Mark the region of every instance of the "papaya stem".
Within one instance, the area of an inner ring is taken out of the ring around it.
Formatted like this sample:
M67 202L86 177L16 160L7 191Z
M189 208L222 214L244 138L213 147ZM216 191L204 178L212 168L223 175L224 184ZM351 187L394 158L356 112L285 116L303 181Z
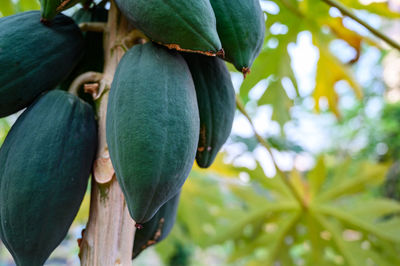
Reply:
M103 78L103 74L98 72L85 72L74 79L74 81L72 82L68 91L72 94L77 95L80 89L83 85L87 83L91 83L96 82L94 83L100 82Z
M374 35L384 41L391 46L396 49L400 51L400 44L395 41L388 36L377 30L371 26L369 24L358 17L350 10L347 7L340 3L335 1L336 0L321 0L324 2L329 5L338 9L343 15L348 17L359 23L359 24L363 26L368 30Z
M80 249L81 266L90 266L131 265L132 254L135 231L135 223L129 215L129 211L124 200L124 196L118 183L109 157L106 139L106 118L108 98L108 91L107 84L111 84L117 66L124 53L123 49L119 47L113 49L115 42L130 32L130 26L125 17L121 14L116 5L114 0L111 0L106 31L104 33L104 41L105 61L103 74L100 82L98 95L100 98L97 103L98 129L98 149L96 159L93 167L91 199L90 206L90 213L85 233L82 239Z
M79 28L84 32L90 31L91 32L105 32L107 27L107 23L101 22L85 22L79 24Z
M245 109L245 108L242 102L238 96L236 94L236 104L239 111L245 116L249 123L259 143L267 150L271 157L275 168L278 174L281 178L285 185L287 186L303 209L307 209L308 207L306 202L294 187L292 183L290 182L289 177L286 173L279 168L276 162L276 159L268 142L258 133L250 116Z

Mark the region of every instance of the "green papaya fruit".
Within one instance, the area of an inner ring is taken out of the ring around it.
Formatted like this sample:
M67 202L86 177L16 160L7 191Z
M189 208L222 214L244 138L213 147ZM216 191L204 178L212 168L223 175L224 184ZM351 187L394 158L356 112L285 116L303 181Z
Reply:
M102 72L104 65L104 56L103 37L103 33L95 32L84 32L84 54L81 60L68 77L68 78L61 83L58 88L62 90L68 90L71 84L77 76L84 73L89 71ZM106 22L108 17L108 12L105 8L99 7L95 7L90 9L86 9L82 8L75 12L72 16L76 24L88 22ZM93 100L92 96L83 93L79 90L79 96L87 101L92 102Z
M245 1L241 0L209 0L212 6L217 20L217 30L225 52L225 59L234 64L235 67L245 75L249 73L251 66L258 55L261 51L265 34L265 22L264 15L261 8L259 0L249 0Z
M195 86L200 117L200 133L196 158L197 163L200 167L205 168L209 167L213 162L218 152L229 136L231 131L236 107L235 98L235 93L229 72L223 60L215 57L208 57L200 55L190 54L185 54L184 56L191 72Z
M51 253L65 237L70 226L78 211L86 190L88 179L96 151L97 139L97 131L92 108L77 97L60 90L55 90L47 93L36 101L20 116L12 127L0 150L0 235L3 242L14 258L17 266L42 266Z
M80 2L84 2L84 0L40 0L41 8L41 20L46 22L52 20L58 13L71 7Z
M41 92L55 88L73 69L81 58L84 44L82 34L72 19L62 14L57 15L50 27L45 26L39 22L40 15L39 11L30 11L6 17L0 18L0 118L16 112L28 106Z
M190 72L185 61L179 53L152 43L141 45L136 45L125 54L118 65L111 88L108 104L106 126L106 134L110 157L116 173L117 178L124 194L131 215L138 225L150 220L162 205L178 193L186 179L194 162L199 134L199 116L194 85Z
M180 191L178 194L164 204L157 212L150 221L143 224L143 228L136 230L134 241L133 253L132 258L136 258L143 250L161 241L167 237L172 229L175 223L178 206L179 205Z
M209 55L222 55L223 52L216 28L216 21L214 13L209 0L137 0L133 1L129 0L115 0L121 11L133 25L142 31L153 41L171 48L183 51L188 51L201 53Z

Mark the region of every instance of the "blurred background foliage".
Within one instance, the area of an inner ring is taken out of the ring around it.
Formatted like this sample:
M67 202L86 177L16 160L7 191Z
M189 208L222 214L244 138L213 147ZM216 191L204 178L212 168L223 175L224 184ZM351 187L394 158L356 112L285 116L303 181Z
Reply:
M177 222L170 236L157 246L148 249L135 261L135 265L349 265L400 265L400 126L400 52L390 47L361 26L321 0L261 0L266 17L267 33L262 52L254 64L251 74L245 79L230 66L240 105L236 116L232 135L212 167L206 170L194 167L182 193ZM392 38L400 42L400 2L396 0L344 0L340 2L362 19ZM89 199L87 196L66 240L53 254L47 265L79 265L77 239L86 222L89 208ZM41 7L36 0L1 0L0 17ZM0 146L4 138L18 114L0 120ZM0 265L13 265L6 248L0 247Z

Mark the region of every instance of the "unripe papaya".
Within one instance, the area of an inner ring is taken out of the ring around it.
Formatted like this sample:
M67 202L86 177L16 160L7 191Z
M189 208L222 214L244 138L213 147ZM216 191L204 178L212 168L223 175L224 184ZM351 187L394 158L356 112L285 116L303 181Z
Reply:
M65 78L66 78L81 58L84 44L82 34L80 30L71 18L61 14L57 15L54 19L50 27L45 26L39 22L40 15L40 11L30 11L6 17L0 18L0 118L16 112L28 106L41 92L52 89Z
M178 194L164 204L157 212L150 221L143 224L143 228L136 230L134 241L133 253L132 258L136 258L143 250L161 241L167 237L171 231L175 223L178 206L179 205L180 191Z
M245 75L250 72L250 68L256 58L260 52L262 47L265 33L265 22L264 15L260 6L260 0L231 0L227 1L223 0L209 0L214 10L217 22L217 30L225 52L225 59L234 64L235 67Z
M203 168L209 167L213 162L218 152L226 141L231 132L236 107L235 98L235 93L229 72L223 60L216 58L199 55L189 54L185 54L185 58L191 71L195 86L200 117L200 133L196 157L196 161L199 166Z
M137 0L133 1L129 0L115 0L121 11L133 25L142 31L152 40L158 43L177 50L195 52L210 55L223 54L220 40L217 33L215 16L209 0Z
M83 0L40 0L41 6L41 17L42 21L49 21L53 19L58 13L71 7L80 2L83 2Z
M18 119L11 129L0 150L0 235L3 242L12 255L18 266L42 266L51 253L65 237L72 222L77 213L86 190L88 179L96 151L97 139L96 125L92 108L77 97L60 90L54 90L46 94L33 103Z
M115 170L118 181L124 194L131 215L138 225L150 220L161 206L179 192L189 173L194 162L199 134L199 116L194 85L189 69L185 61L179 53L152 43L141 45L136 45L125 54L118 65L111 88L107 111L106 134L111 160Z

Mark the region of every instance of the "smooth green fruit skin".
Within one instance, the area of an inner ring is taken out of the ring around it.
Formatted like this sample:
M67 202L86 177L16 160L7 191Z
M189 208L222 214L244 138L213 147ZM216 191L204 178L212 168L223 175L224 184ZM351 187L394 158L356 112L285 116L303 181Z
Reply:
M84 73L90 71L99 72L103 72L104 61L103 33L95 32L84 32L84 54L82 58L71 74L57 88L63 90L68 90L71 84L75 78ZM82 8L75 12L72 17L77 25L81 23L88 22L107 22L108 12L106 9L100 7L96 7L89 10ZM89 94L84 93L81 89L79 92L79 96L88 102L93 104L93 97Z
M11 129L0 151L0 235L3 242L14 258L18 266L30 266L43 265L50 254L65 237L72 222L78 211L86 190L88 179L96 151L97 139L97 132L93 109L77 97L62 91L56 90L47 93L32 104L18 119Z
M149 221L163 204L177 194L188 176L194 161L195 157L199 133L199 116L195 90L190 72L182 56L176 52L152 43L141 45L136 45L124 55L117 68L111 88L107 111L106 134L111 160L115 170L117 178L124 194L132 218L139 224Z
M142 251L148 247L160 242L168 236L172 229L175 223L178 206L179 205L180 191L178 194L164 204L157 212L151 220L143 224L143 229L137 229L135 234L133 252L132 259L136 258Z
M47 20L52 20L58 13L71 7L80 2L83 2L83 0L40 0L41 8L41 15L42 19Z
M236 107L235 98L235 93L230 74L223 60L215 57L208 57L200 55L190 54L185 54L184 56L192 74L196 91L200 117L200 133L198 147L196 157L196 161L199 166L203 168L208 168L213 162L217 154L229 136L231 132Z
M28 106L41 92L52 89L65 78L66 78L79 61L81 57L83 49L83 38L80 30L71 18L60 14L55 17L51 26L48 27L40 23L40 15L39 11L30 11L11 16L0 18L0 118L16 112Z
M121 11L130 21L133 25L142 31L152 40L158 43L180 50L189 50L195 52L214 54L214 55L222 49L216 28L216 19L212 8L208 0L115 0Z
M265 22L264 15L261 8L259 0L209 0L214 10L217 21L217 30L225 52L225 59L234 64L237 69L245 74L248 73L255 59L261 51L265 34Z

